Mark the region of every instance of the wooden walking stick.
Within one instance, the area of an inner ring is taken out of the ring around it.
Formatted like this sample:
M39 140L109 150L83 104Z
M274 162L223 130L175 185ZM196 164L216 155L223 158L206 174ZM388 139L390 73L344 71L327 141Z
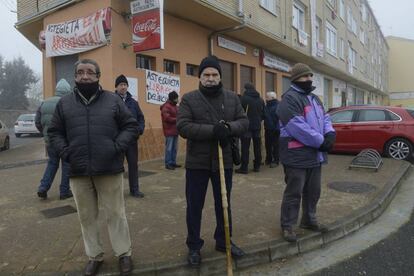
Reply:
M227 191L226 187L224 171L223 152L220 143L218 143L219 164L220 180L221 189L222 203L224 223L225 237L226 252L227 262L227 274L228 276L232 276L233 275L232 266L231 247L230 234L229 223L228 210Z

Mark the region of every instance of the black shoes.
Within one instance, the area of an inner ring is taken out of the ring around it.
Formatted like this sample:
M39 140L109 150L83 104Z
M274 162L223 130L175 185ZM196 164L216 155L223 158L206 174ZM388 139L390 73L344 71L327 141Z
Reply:
M99 269L103 262L104 261L100 261L90 260L87 264L86 268L85 269L84 275L87 276L92 276L96 275Z
M180 166L182 165L176 164L171 165L175 168L179 168L183 166Z
M322 224L316 223L309 224L303 223L301 223L299 227L303 229L306 229L317 232L328 232L328 227Z
M164 167L168 170L175 170L176 167L171 165L167 165Z
M279 166L279 163L271 162L273 163L270 163L269 167L271 168L275 168Z
M73 196L72 192L68 192L70 193L64 195L60 195L60 200L65 200L66 199L74 197Z
M260 172L260 167L254 167L253 171L256 172Z
M233 243L231 243L231 253L233 257L238 258L243 257L245 254L245 252L240 248ZM216 245L215 249L220 252L226 252L226 248L224 245L224 247L217 245Z
M237 170L236 168L235 173L244 174L248 174L248 171L244 169L240 168L238 169Z
M47 198L47 192L39 192L41 191L37 192L38 197L44 200L48 199Z
M137 198L143 198L145 196L144 193L143 193L139 191L138 192L130 193L131 196Z
M187 259L189 266L196 268L198 268L200 266L201 262L201 257L200 250L189 250L189 251Z
M124 276L128 275L132 272L133 266L133 265L132 261L131 256L124 256L119 258L119 265L120 275Z
M297 237L295 232L291 229L283 229L283 237L286 241L291 242L295 242L297 241Z

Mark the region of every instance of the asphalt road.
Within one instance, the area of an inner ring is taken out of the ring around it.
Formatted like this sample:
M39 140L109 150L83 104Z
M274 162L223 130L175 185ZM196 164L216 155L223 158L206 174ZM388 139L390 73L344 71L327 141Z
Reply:
M402 276L414 275L414 264L413 260L414 252L414 215L412 215L409 222L399 229L400 230L380 242L357 255L349 259L331 267L326 268L319 272L312 274L312 276L363 275L373 275L380 276L397 275Z
M10 145L11 148L14 148L23 145L33 143L33 142L43 138L39 136L31 135L27 135L27 134L20 136L22 137L17 138L14 133L13 129L9 129Z

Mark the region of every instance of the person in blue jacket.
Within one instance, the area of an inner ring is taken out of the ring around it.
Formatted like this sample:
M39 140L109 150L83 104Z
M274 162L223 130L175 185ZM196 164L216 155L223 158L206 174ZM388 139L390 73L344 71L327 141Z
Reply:
M293 229L297 222L302 199L302 216L300 227L306 229L323 232L328 229L319 223L316 216L316 209L321 190L321 165L327 161L327 152L333 147L336 135L332 125L330 117L324 110L323 105L319 98L311 92L316 88L312 86L313 72L308 65L299 62L291 68L291 87L282 95L282 99L277 110L280 122L280 159L284 167L286 187L284 192L281 209L281 225L284 239L290 242L297 242L297 236Z
M116 94L120 96L138 123L138 130L139 136L143 134L145 127L145 121L144 116L140 108L138 103L132 96L128 91L129 84L127 78L122 74L117 77L115 82ZM139 187L138 170L138 148L137 139L130 144L130 145L125 153L128 165L128 175L129 179L130 195L137 198L143 198L145 194L141 192Z

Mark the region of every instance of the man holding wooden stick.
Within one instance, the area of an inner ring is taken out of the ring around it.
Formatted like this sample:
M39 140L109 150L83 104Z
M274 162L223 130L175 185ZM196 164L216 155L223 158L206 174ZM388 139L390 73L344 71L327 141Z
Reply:
M232 185L233 160L230 142L232 136L240 136L248 129L248 121L236 93L223 88L221 81L221 69L218 59L214 56L210 56L203 59L199 67L199 88L184 95L178 111L177 122L177 128L180 135L187 140L186 166L186 193L187 207L186 218L188 234L186 242L189 249L188 262L190 266L197 267L201 264L200 250L204 243L200 236L201 220L205 197L209 180L211 179L215 204L216 226L214 237L216 241L216 251L226 252L225 231L225 225L223 211L222 197L221 193L218 145L222 148L224 181L226 186L227 196L229 234L230 238L232 229L231 217L230 196ZM233 257L240 257L245 253L232 242L230 250Z

